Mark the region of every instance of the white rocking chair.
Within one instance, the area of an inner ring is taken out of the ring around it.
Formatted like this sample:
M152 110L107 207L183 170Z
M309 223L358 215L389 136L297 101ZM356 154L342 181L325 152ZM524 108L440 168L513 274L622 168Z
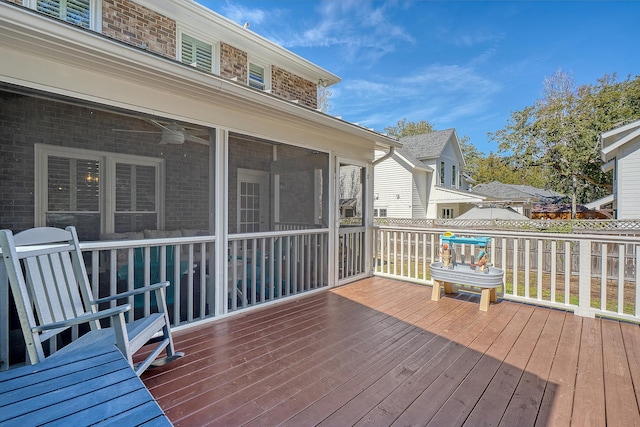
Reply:
M57 335L75 325L88 324L91 330L57 352L74 351L78 346L97 345L116 345L139 377L149 366L159 366L183 356L183 353L175 351L171 334L164 289L170 282L163 282L105 298L94 299L83 260L75 228L71 226L65 230L49 227L34 228L13 235L9 230L0 230L0 244L26 345L29 362L35 364L45 360L44 342L53 338L53 344L48 347L55 349ZM123 314L131 309L130 303L98 311L98 303L121 300L150 291L154 291L159 311L140 319L127 323ZM145 345L158 342L157 346L141 363L134 365L133 354ZM100 319L110 318L110 328L101 328ZM166 358L158 358L162 351L166 351Z

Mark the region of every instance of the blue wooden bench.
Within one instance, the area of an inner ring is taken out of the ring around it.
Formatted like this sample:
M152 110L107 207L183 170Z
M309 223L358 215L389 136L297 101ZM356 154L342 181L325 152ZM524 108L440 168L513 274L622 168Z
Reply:
M54 354L41 363L18 368L0 373L0 426L33 426L40 425L81 426L118 424L122 426L144 425L163 426L171 426L171 423L138 376L115 345L96 346L79 348Z

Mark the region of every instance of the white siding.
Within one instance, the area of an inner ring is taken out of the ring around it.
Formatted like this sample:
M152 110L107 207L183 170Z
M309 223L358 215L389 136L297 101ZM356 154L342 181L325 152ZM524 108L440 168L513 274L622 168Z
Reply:
M429 192L429 180L430 174L425 171L420 170L415 172L413 178L412 218L420 218L418 219L426 218Z
M637 184L637 181L640 177L640 139L627 144L620 150L618 163L617 178L617 219L640 219L640 188Z
M413 187L412 180L412 172L407 169L408 165L399 163L395 155L392 159L388 159L375 166L374 175L374 207L388 208L387 217L403 218L407 218L411 217L411 211ZM380 157L381 153L376 152L376 157Z

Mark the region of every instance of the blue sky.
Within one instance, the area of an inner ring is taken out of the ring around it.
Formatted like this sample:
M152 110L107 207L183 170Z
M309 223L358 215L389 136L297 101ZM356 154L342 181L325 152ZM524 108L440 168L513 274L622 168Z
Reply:
M239 24L250 23L250 30L279 44L341 77L341 83L332 87L331 113L349 121L380 131L404 118L410 121L428 120L438 130L456 128L459 136L468 136L481 153L497 152L497 144L488 141L487 133L504 128L511 113L531 105L542 96L544 79L559 69L572 75L576 84L594 84L602 75L617 73L619 80L640 75L640 1L463 1L387 0L196 0L202 4Z

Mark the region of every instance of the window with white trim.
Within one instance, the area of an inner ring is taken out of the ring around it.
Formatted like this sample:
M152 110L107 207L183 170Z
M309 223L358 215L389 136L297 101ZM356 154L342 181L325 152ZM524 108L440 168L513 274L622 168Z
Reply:
M445 163L444 161L440 161L440 185L445 185Z
M248 79L247 83L249 86L259 90L265 91L269 91L271 88L271 74L270 67L264 64L259 63L252 61L248 61Z
M164 164L162 159L138 156L127 156L111 153L36 144L36 226L49 226L64 227L68 225L75 225L82 240L93 240L103 233L136 231L161 228L161 206L163 206L163 195L161 186Z
M374 208L374 217L378 217L383 218L387 217L387 208Z
M456 165L452 165L452 169L451 186L454 188L456 188L457 180Z
M453 219L455 216L454 209L452 208L442 208L441 213L441 219Z
M181 36L181 48L180 52L181 56L180 60L184 63L188 64L196 68L209 72L215 72L214 63L214 50L212 45L202 41L183 33Z
M52 17L60 19L79 26L97 31L101 31L102 24L101 19L102 18L101 7L102 2L98 0L28 0L25 4L29 7Z

